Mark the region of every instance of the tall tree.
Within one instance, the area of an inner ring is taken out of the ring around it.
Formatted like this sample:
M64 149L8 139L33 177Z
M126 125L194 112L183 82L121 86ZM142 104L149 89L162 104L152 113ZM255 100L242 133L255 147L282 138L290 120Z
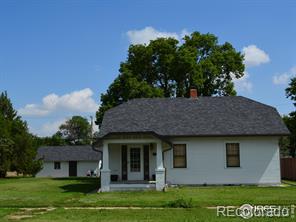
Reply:
M285 153L293 157L295 157L296 155L296 112L293 112L288 115L283 117L283 120L289 130L291 134L286 138L282 138L281 141L281 149L282 153L284 153L286 149L288 151Z
M5 92L2 92L0 96L0 112L6 120L11 121L17 119L21 118L17 116L17 112L13 107L11 101L8 97L6 90Z
M13 121L16 117L16 113L12 107L11 101L8 97L6 92L2 92L0 95L0 177L4 177L6 176L6 172L10 169L12 159L14 142L12 139L11 130L13 123Z
M17 111L14 109L12 104L6 92L2 92L0 95L0 161L0 177L5 177L7 170L14 170L19 173L30 174L34 173L38 168L40 166L39 162L35 160L36 152L36 148L32 144L32 135L29 133L26 122L22 120L20 116L17 115Z
M291 134L288 138L288 141L285 142L281 148L289 150L289 154L293 157L295 157L296 155L296 111L295 111L293 112L292 112L288 115L283 117L283 121L284 121L288 129L290 130ZM288 87L286 89L286 97L291 99L294 103L295 108L296 106L296 77L295 77L291 79L291 80ZM284 139L281 140L284 141Z
M59 127L59 132L58 130L57 135L59 134L65 139L67 143L74 145L79 145L90 144L92 135L91 134L91 126L87 119L80 116L73 116L72 118L68 120L63 124Z
M237 94L234 89L233 79L242 77L244 72L243 55L235 50L230 43L219 44L217 37L211 34L202 34L198 32L194 32L189 36L185 36L182 44L174 38L160 38L152 41L147 45L132 45L129 47L127 60L121 63L119 70L120 74L108 88L107 92L101 95L101 105L96 115L96 124L101 125L104 112L120 103L134 98L149 97L188 97L190 88L196 88L200 95L207 96L217 95L224 96Z
M60 146L65 145L67 144L65 139L63 137L59 131L52 136L48 137L42 137L34 136L33 139L35 145L33 145L37 147L44 146Z
M1 111L0 114L0 178L5 177L6 175L6 173L9 169L11 164L12 154L12 150L13 142L10 138L9 127L9 123L5 118Z
M285 91L286 91L286 95L288 99L289 97L294 103L295 108L296 106L296 77L292 78L290 82L288 87L287 87Z

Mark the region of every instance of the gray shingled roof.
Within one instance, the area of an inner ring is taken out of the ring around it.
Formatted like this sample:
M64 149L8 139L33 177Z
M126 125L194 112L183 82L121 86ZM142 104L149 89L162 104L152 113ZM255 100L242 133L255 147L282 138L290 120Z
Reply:
M40 159L42 158L45 161L98 161L101 159L101 155L99 152L95 152L92 148L92 147L88 145L83 145L85 146L45 146L41 147L38 149L37 158Z
M162 136L231 136L278 135L287 135L289 132L276 109L272 107L241 96L229 96L227 97L199 97L198 99L184 98L152 98L134 99L122 104L107 111L104 116L99 137L101 138L109 134L116 133L125 133L152 132Z

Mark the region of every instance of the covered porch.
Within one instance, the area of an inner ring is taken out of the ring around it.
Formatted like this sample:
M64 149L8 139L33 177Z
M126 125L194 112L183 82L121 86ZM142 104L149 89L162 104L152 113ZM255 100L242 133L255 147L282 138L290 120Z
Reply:
M165 188L165 169L163 163L163 142L161 139L151 136L135 135L131 136L123 135L115 136L104 139L102 143L103 159L103 166L101 170L101 192L104 192L120 190L138 190L149 189L161 191Z

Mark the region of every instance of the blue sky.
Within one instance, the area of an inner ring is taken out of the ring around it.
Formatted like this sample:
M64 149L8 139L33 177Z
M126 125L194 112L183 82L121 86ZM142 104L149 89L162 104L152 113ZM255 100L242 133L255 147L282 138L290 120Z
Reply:
M104 92L117 75L120 62L125 60L129 43L143 43L160 36L172 36L179 39L185 34L193 31L208 32L218 35L220 43L227 41L233 44L236 49L245 53L247 69L245 77L235 83L239 95L245 96L276 107L281 114L286 114L295 109L290 101L285 98L284 90L287 86L289 78L296 75L296 1L171 1L167 0L151 1L36 1L11 1L1 0L0 5L0 91L7 91L15 107L28 123L31 131L39 135L51 135L63 121L73 115L94 116L99 103L100 94Z

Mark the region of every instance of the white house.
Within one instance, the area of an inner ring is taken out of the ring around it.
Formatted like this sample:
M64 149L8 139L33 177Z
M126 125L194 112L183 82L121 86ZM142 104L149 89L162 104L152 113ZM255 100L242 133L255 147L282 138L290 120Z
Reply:
M37 158L43 160L43 167L41 171L37 173L36 177L84 177L89 175L94 174L95 170L99 170L98 168L99 162L101 158L101 154L93 150L91 146L86 145L84 146L48 146L40 147L38 150Z
M241 96L211 97L197 97L196 90L191 90L191 98L153 98L133 99L109 110L105 113L98 138L94 147L103 151L103 167L101 171L101 191L107 191L140 188L147 188L162 190L166 185L175 184L193 185L214 184L277 184L281 183L278 139L282 135L289 135L288 131L276 109L272 107Z

